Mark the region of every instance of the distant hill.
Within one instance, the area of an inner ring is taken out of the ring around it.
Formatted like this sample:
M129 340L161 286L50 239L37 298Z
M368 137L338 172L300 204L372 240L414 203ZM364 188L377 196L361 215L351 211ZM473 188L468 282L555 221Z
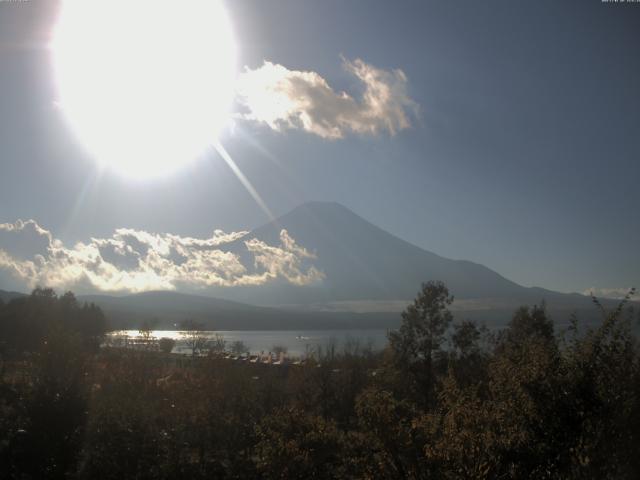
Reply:
M194 319L204 324L208 329L223 330L270 330L285 329L289 330L330 329L338 329L395 328L400 322L398 313L383 312L362 314L350 312L322 312L286 310L265 307L261 307L208 297L171 292L147 292L128 296L85 295L77 297L81 301L95 303L104 311L113 329L136 329L146 320L157 320L159 329L177 329L180 322L186 319Z
M26 294L18 292L0 290L0 300L1 300L6 303L15 298L19 298L25 296Z
M110 329L136 329L146 320L156 320L158 329L177 329L183 320L192 319L202 323L206 329L217 330L302 330L396 328L400 321L399 314L392 312L357 313L349 312L281 310L267 307L262 307L209 297L164 291L154 291L124 296L101 295L80 295L76 298L81 302L94 303L102 309L108 320ZM16 298L26 297L27 293L0 291L0 299L6 303Z

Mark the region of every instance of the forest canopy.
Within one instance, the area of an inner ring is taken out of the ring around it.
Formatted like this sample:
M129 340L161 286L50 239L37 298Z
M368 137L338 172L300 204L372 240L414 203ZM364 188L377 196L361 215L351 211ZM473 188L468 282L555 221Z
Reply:
M390 332L388 346L380 353L353 343L343 350L325 349L301 364L265 365L232 360L221 354L179 356L162 350L141 350L98 346L106 328L105 317L95 305L79 305L71 292L60 296L44 288L0 306L0 334L3 347L0 386L0 462L3 478L152 478L426 478L533 478L639 478L640 469L640 352L634 331L638 317L626 300L609 312L594 297L594 306L603 316L598 327L583 329L575 317L567 331L558 332L544 305L519 307L506 329L494 333L470 321L455 321L448 308L453 297L442 282L427 282L403 314L400 329Z

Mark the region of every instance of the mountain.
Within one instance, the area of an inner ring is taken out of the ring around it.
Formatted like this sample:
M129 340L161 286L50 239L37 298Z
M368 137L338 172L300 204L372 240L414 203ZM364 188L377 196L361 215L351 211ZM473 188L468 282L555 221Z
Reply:
M174 324L188 318L199 320L216 329L255 329L386 328L396 326L400 320L399 314L416 295L423 281L443 280L456 299L451 309L457 317L479 320L491 325L504 325L518 306L545 303L558 324L566 323L574 312L583 321L600 320L590 298L579 294L565 294L539 288L522 287L483 265L464 260L451 260L413 245L381 229L337 203L311 202L300 206L285 215L254 230L224 248L241 257L243 265L253 265L253 254L248 251L245 240L259 239L270 245L280 245L280 234L283 229L301 246L316 255L309 261L324 274L324 280L313 285L298 286L282 281L273 281L261 286L247 287L219 287L206 292L210 297L172 292L150 292L125 296L91 295L79 297L81 301L94 302L105 311L114 328L135 328L145 320L157 318L163 328L174 328ZM22 294L0 291L0 298L6 301ZM612 308L618 303L613 300L601 300L606 307Z
M231 251L241 256L247 265L253 260L244 243L247 239L256 238L272 245L278 244L281 230L286 229L295 242L318 256L312 263L326 275L320 285L300 286L278 283L257 287L220 288L214 291L215 296L249 303L276 306L291 304L307 309L321 309L356 301L362 306L368 302L373 305L382 301L409 301L414 298L422 282L430 280L442 280L459 301L453 307L460 312L467 312L470 317L490 317L494 312L502 317L509 316L518 305L546 302L550 309L564 316L576 311L595 312L590 298L577 294L565 294L539 288L523 287L487 267L470 261L448 259L404 241L367 221L340 204L331 202L311 202L302 205L281 217L252 231L229 246Z
M10 291L0 290L0 300L1 300L6 303L13 299L22 297L27 295L23 293Z
M388 299L412 298L421 282L430 279L441 279L460 297L473 298L515 294L522 288L484 266L467 261L450 260L415 246L377 227L338 203L311 202L300 206L280 218L249 233L247 237L260 239L270 244L278 244L281 229L286 229L298 244L315 253L318 257L314 264L327 275L322 286L308 289L318 295L318 300Z

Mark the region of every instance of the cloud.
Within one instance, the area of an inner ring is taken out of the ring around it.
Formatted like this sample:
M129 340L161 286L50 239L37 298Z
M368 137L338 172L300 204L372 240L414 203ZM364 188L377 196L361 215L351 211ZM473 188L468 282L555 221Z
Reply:
M14 223L8 223L0 224L0 248L5 248L10 251L15 258L23 260L32 257L37 254L44 255L51 244L53 240L49 232L41 228L35 221L31 220L25 221L19 220Z
M418 114L418 105L407 94L407 76L399 69L388 71L377 68L358 59L351 61L343 59L343 68L360 82L364 89L361 98L357 99L344 92L336 92L317 72L290 70L281 65L265 61L262 66L254 70L246 68L237 81L238 101L247 110L239 118L266 124L274 130L301 129L327 139L342 139L347 133L368 134L373 135L385 131L392 135L411 126L410 118Z
M583 291L583 295L587 295L588 296L592 294L598 298L623 299L631 291L632 287L610 288L599 288L593 287ZM640 292L636 292L631 298L633 300L640 300Z
M254 254L255 260L255 266L264 269L264 273L261 276L261 281L266 281L270 279L275 279L280 277L285 279L290 283L296 285L304 285L317 280L323 278L323 274L312 265L305 272L301 267L305 259L316 259L315 255L309 252L305 249L297 245L294 239L290 237L286 229L280 232L281 247L276 247L270 246L263 242L257 239L252 239L245 242L248 250Z
M207 239L184 237L168 233L156 234L127 228L117 229L110 238L92 238L87 243L80 242L69 248L32 220L18 222L0 224L0 272L6 273L30 289L38 285L62 289L72 289L81 291L136 292L155 290L195 289L251 285L263 285L269 282L281 281L296 285L308 285L321 282L325 275L311 264L317 256L297 244L285 229L280 232L280 245L269 245L256 238L248 238L248 232L225 233L218 229ZM246 266L241 262L239 252L243 248L254 256L254 264Z

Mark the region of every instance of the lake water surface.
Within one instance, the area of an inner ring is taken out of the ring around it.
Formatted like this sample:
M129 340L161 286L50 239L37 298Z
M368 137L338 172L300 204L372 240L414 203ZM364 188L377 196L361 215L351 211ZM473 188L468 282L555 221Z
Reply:
M346 346L357 344L362 348L369 346L375 351L383 350L387 342L387 330L379 329L367 330L306 330L254 331L224 331L206 332L210 337L218 334L223 336L228 349L234 341L242 341L252 353L256 353L273 351L275 346L286 347L289 356L303 356L320 348L324 350L334 344L337 352L342 352ZM174 330L156 330L152 332L152 336L158 338L168 337L178 341L174 352L181 353L186 353L185 348L181 341L183 337L180 331ZM132 338L140 336L138 330L111 332L111 335L126 335Z

